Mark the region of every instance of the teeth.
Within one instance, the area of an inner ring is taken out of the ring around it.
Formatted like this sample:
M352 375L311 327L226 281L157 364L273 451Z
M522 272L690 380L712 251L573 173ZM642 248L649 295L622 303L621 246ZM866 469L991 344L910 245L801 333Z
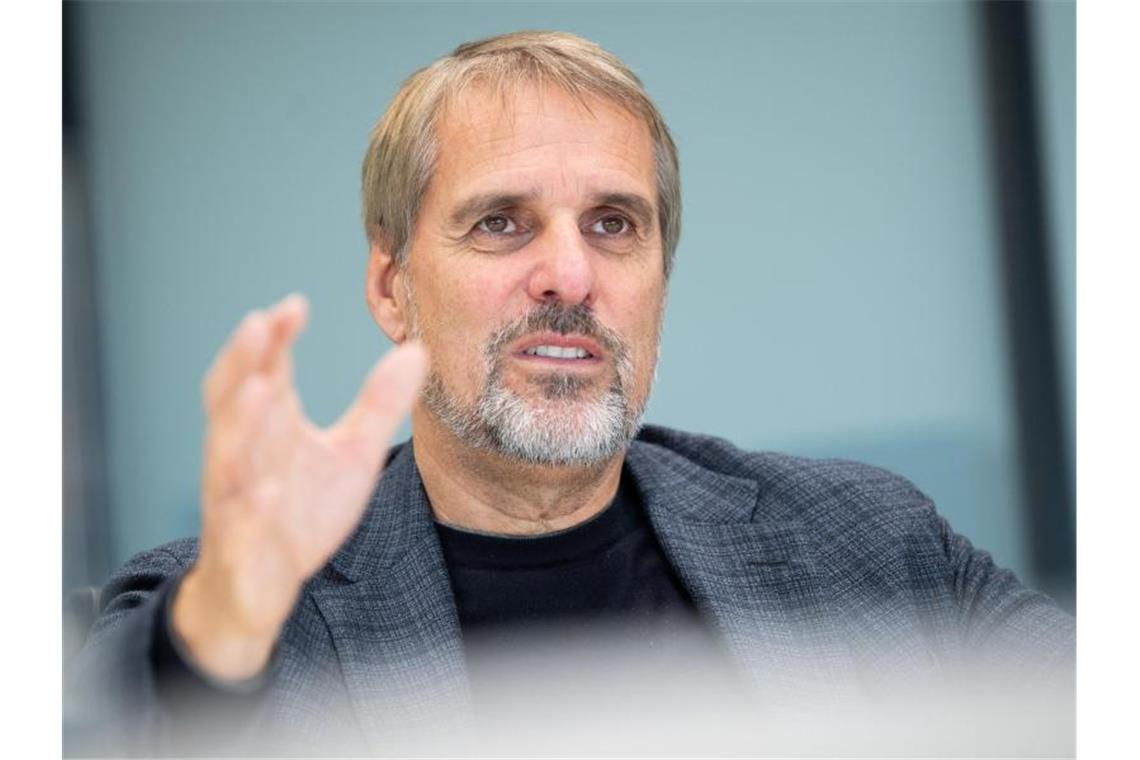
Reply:
M571 359L582 359L592 355L585 350L580 348L541 345L527 349L524 353L530 355L554 358Z

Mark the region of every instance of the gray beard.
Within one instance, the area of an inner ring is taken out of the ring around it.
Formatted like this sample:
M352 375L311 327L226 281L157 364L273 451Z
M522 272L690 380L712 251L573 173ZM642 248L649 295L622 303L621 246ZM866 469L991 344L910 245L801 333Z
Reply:
M597 322L589 308L582 305L566 307L550 302L496 332L485 346L483 354L487 369L485 387L474 404L467 407L446 390L441 377L432 370L421 395L426 407L466 445L532 464L589 466L603 463L626 449L639 430L646 401L634 405L628 395L633 372L628 350L620 336ZM569 373L551 373L530 380L539 398L529 400L503 385L504 347L521 336L538 330L588 335L601 343L614 364L614 378L599 399L582 398L596 383Z

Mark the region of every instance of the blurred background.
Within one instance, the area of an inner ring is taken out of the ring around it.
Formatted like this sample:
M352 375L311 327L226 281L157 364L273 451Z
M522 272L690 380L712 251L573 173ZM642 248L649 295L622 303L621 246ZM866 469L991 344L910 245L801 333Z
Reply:
M202 428L199 382L213 355L244 312L300 290L312 300L312 322L297 351L297 381L308 412L320 424L336 419L387 342L366 310L362 289L367 247L359 221L359 169L370 129L405 76L465 41L519 29L550 28L579 33L619 55L644 80L680 146L685 206L684 227L670 292L658 379L646 421L726 437L744 448L863 460L903 474L929 494L956 530L1072 610L1074 589L1075 3L413 3L64 3L64 590L101 582L133 553L197 531Z

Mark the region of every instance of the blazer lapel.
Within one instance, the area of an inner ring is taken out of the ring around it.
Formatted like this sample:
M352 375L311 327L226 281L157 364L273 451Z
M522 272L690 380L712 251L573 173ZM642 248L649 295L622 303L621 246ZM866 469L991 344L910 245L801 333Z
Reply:
M331 565L343 578L317 587L312 593L329 629L355 714L370 744L425 735L425 728L440 729L444 716L466 717L469 699L458 617L427 499L415 465L411 442L393 454L358 530L331 560Z
M757 695L787 701L798 692L817 700L820 691L831 691L849 675L853 664L845 647L816 561L815 552L802 526L794 520L754 514L760 494L756 480L726 475L706 468L666 448L643 442L634 442L626 459L654 528L667 555L697 605L712 622Z

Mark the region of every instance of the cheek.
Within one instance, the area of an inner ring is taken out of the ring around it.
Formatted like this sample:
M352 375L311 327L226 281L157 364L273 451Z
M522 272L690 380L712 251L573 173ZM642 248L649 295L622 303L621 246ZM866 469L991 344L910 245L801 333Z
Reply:
M505 278L483 271L464 273L427 273L432 278L433 322L431 333L438 353L437 365L455 391L470 401L476 397L485 381L486 365L483 354L488 339L508 318L508 293L504 285Z
M471 350L482 352L486 342L492 334L508 321L512 314L510 309L512 288L508 284L508 279L485 271L476 270L467 275L454 277L444 288L445 300L441 302L441 316L444 328L451 332L454 339L461 341Z

